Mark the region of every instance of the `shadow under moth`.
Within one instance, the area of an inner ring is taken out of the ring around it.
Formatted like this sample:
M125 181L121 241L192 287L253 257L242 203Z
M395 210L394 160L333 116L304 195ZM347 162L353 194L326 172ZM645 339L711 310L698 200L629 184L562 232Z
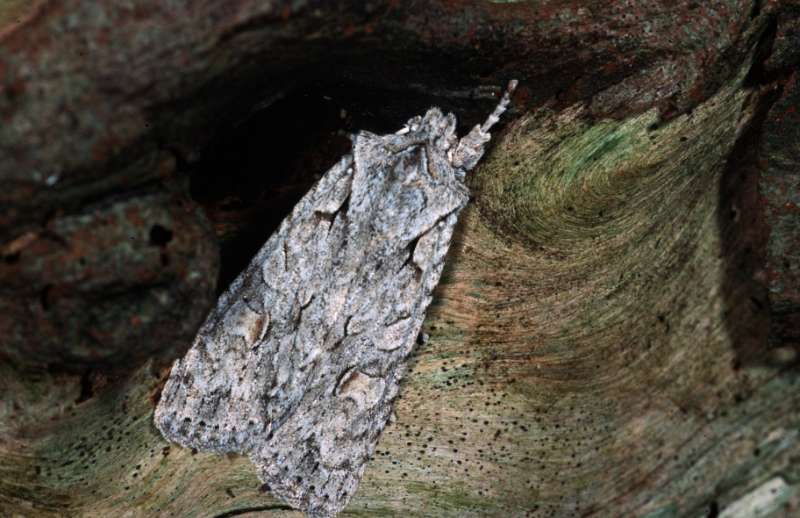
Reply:
M353 137L353 151L339 160L298 203L249 264L217 302L184 358L175 362L155 412L155 424L166 439L204 452L247 454L274 495L313 517L331 517L343 509L355 492L366 464L390 415L411 352L439 280L457 217L470 199L464 176L482 158L491 128L506 109L517 82L512 80L498 105L485 122L458 140L455 116L434 108L410 120L398 133L380 136L362 130Z

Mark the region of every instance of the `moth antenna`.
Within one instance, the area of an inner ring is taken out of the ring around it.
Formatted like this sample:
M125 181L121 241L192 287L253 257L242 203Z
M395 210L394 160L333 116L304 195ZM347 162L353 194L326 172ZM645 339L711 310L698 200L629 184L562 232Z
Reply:
M511 99L511 96L518 84L518 80L511 80L508 85L504 94L492 113L488 117L482 126L476 125L469 133L459 140L458 144L455 149L449 156L450 162L454 167L462 169L466 172L472 170L483 155L485 145L491 138L489 131L494 124L498 122L500 116L506 111Z
M488 133L492 126L498 122L500 117L507 109L510 102L511 96L515 90L518 84L518 80L514 79L510 80L502 97L498 104L481 127L481 131L484 133Z

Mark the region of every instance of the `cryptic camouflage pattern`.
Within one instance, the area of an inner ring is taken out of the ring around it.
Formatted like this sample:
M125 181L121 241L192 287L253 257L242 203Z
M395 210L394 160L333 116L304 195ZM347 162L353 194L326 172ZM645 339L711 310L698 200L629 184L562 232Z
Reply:
M457 217L470 198L463 179L482 157L491 127L505 110L517 81L512 81L497 107L486 121L459 140L455 134L456 118L435 108L410 120L398 133L382 136L361 131L353 137L353 150L332 167L299 203L224 294L206 320L186 356L175 362L155 412L155 424L168 440L203 451L247 453L274 495L315 517L335 516L353 496L367 462L387 421L411 352L439 280Z

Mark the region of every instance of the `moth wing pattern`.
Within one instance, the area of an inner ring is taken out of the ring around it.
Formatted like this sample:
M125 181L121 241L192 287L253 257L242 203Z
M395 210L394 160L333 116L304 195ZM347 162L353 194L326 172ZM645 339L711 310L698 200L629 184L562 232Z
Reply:
M353 496L366 464L389 417L409 355L415 343L441 273L458 215L470 199L464 176L480 159L492 125L506 108L517 81L513 81L488 121L459 140L455 134L456 118L435 108L411 120L399 133L381 136L363 131L353 137L353 150L333 166L295 207L246 268L219 299L184 358L174 364L155 412L155 425L168 440L202 451L247 453L273 494L314 517L336 516Z
M244 270L221 296L199 331L191 347L183 358L175 361L155 413L155 424L166 438L183 446L221 453L249 451L249 441L264 433L268 434L279 419L285 402L279 399L285 394L275 386L279 376L289 382L292 374L280 362L271 360L281 358L286 354L279 347L281 343L290 343L286 351L291 351L292 327L299 313L299 300L309 295L296 293L297 281L310 268L294 269L286 267L292 256L292 245L286 239L314 225L327 214L335 214L349 192L347 181L351 178L352 156L347 154L302 199ZM320 212L308 214L308 206L320 206Z

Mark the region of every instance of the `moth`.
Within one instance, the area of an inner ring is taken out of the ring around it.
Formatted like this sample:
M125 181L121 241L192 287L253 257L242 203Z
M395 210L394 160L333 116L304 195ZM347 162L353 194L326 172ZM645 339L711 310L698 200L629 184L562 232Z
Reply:
M434 108L409 120L398 133L380 136L362 130L352 137L352 152L340 159L298 203L241 274L218 300L185 356L174 363L155 412L154 423L166 439L200 451L247 454L256 467L260 478L278 498L314 517L332 517L342 510L355 492L367 461L389 416L407 365L406 360L418 337L434 288L438 284L455 224L469 197L464 175L476 166L490 137L489 131L506 109L518 81L513 80L489 118L460 139L456 136L456 117Z

